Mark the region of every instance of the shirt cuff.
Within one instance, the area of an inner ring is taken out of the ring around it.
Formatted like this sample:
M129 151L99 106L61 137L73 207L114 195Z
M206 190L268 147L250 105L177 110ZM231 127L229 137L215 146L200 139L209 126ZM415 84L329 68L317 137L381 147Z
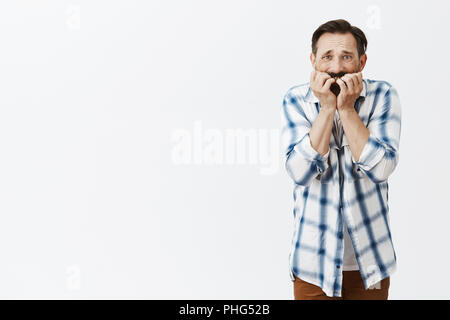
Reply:
M366 171L371 170L383 157L386 151L386 147L385 143L380 140L371 133L362 151L358 161L355 160L353 156L351 157L353 162Z
M323 156L314 149L311 145L310 137L308 132L301 141L294 146L294 150L302 155L306 159L317 164L317 168L319 172L324 172L328 167L327 161L330 151L330 146L328 149L327 153Z

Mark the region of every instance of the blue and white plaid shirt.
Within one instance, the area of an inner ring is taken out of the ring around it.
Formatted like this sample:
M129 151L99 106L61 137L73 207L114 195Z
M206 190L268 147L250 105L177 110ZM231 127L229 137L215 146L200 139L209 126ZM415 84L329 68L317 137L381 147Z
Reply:
M364 124L370 132L370 136L362 151L359 160L355 162L344 131L339 138L336 125L333 126L328 152L322 157L310 144L309 131L321 108L319 101L310 88L309 83L298 85L290 88L284 97L281 113L282 125L281 137L286 170L293 182L294 213L294 228L289 260L290 279L294 281L294 274L303 280L321 287L327 296L342 296L342 268L344 249L344 220L347 225L364 286L366 290L390 275L396 270L396 256L390 232L388 194L388 178L396 167L399 160L399 146L401 126L401 108L398 93L392 85L385 81L363 79L364 87L354 106Z

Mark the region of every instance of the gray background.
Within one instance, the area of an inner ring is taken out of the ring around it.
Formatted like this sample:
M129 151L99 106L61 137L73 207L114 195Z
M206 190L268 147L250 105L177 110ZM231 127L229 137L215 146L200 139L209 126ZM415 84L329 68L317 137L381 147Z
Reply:
M283 167L279 139L281 101L289 87L309 81L311 37L314 30L327 20L343 18L364 30L368 39L367 62L363 77L388 81L397 88L402 106L402 126L399 166L389 179L389 198L392 232L399 268L391 279L390 299L447 299L450 281L446 274L450 267L449 246L449 173L447 161L448 113L448 26L450 6L446 1L220 1L49 1L3 1L0 5L0 298L51 298L68 299L91 298L159 299L293 299L293 291L288 272L288 257L293 225L292 184Z

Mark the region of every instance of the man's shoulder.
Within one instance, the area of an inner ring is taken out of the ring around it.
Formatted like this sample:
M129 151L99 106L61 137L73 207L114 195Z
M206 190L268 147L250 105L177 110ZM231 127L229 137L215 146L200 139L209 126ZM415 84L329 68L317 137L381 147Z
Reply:
M373 95L377 95L384 94L390 90L393 86L391 83L385 80L366 79L362 79L366 82L367 86L367 90L368 94Z
M289 87L285 94L285 98L297 98L304 99L306 96L308 92L309 86L309 82L304 83L298 84Z

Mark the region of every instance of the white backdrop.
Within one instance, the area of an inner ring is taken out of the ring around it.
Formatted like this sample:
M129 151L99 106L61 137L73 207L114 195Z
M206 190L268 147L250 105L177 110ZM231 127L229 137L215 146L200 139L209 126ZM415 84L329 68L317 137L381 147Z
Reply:
M363 29L368 39L367 64L363 72L364 78L388 81L397 88L402 106L402 126L399 166L389 179L389 198L392 233L399 267L391 279L390 299L449 299L450 229L448 150L449 84L448 40L450 7L447 1L241 1L170 1L19 0L0 2L0 298L78 299L83 298L166 299L293 299L293 289L289 277L288 257L293 225L292 182L284 170L280 146L280 110L283 96L290 87L309 81L311 35L320 24L340 17Z

